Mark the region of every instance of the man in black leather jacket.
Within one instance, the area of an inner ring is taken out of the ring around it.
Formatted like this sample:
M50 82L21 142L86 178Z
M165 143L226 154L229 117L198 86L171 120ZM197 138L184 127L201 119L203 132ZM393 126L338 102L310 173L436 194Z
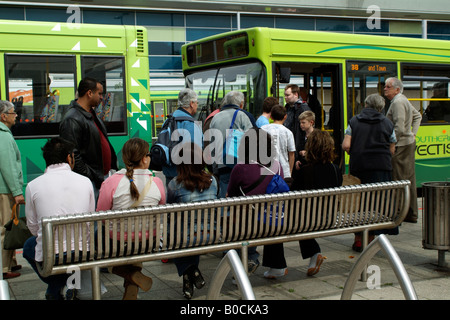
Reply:
M103 92L103 87L101 83L94 79L90 78L85 78L79 82L78 91L78 99L71 102L71 107L65 115L60 125L60 136L74 143L76 147L74 151L75 159L75 164L74 171L89 178L93 184L96 197L98 197L98 191L105 177L111 169L117 170L117 159L116 154L107 136L106 128L104 124L96 115L95 110L102 100Z

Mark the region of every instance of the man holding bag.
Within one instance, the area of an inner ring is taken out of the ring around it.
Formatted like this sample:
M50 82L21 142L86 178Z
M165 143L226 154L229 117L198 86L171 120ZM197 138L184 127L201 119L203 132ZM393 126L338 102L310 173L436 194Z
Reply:
M12 134L10 129L16 123L17 114L14 109L14 105L8 101L0 100L0 192L0 218L1 242L3 247L5 230L4 225L11 219L12 209L15 204L24 204L23 187L23 176L20 152ZM20 276L20 273L14 272L22 268L17 263L15 256L15 250L4 250L2 247L3 279L10 279Z

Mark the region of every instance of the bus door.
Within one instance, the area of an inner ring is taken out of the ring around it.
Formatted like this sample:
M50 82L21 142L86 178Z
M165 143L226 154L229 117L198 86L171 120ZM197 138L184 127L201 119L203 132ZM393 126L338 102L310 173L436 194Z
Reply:
M329 131L334 138L336 146L336 150L339 155L341 154L341 144L343 137L342 119L341 112L343 103L342 90L342 68L340 64L329 64L313 62L280 62L278 61L273 63L273 79L271 92L274 96L279 98L280 103L284 105L284 89L288 83L298 85L301 91L305 91L313 96L306 98L306 101L310 100L317 99L316 103L319 105L316 111L316 122L315 127L319 129ZM315 105L310 102L311 106Z
M342 117L342 108L343 104L341 75L342 71L341 65L335 64L325 64L313 69L313 71L308 80L310 93L318 99L322 106L322 114L317 123L316 121L316 128L323 130L328 131L334 139L336 154L341 156L341 143L343 138Z
M160 100L162 101L152 101L151 103L152 109L151 107L152 127L152 136L155 140L160 131L165 119L165 116L167 113L165 100Z

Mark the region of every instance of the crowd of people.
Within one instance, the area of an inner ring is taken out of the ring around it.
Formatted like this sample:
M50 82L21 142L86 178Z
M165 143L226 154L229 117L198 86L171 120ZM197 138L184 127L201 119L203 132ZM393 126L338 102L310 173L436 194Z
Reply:
M172 159L179 157L185 160L163 168L165 183L150 170L151 156L148 143L140 138L131 138L123 145L122 156L125 167L119 170L115 151L109 140L105 125L93 110L102 101L103 85L95 79L85 78L79 82L77 97L60 123L60 136L49 140L42 149L46 167L45 173L27 184L24 197L22 192L23 182L20 153L10 131L16 117L13 103L0 101L0 134L2 141L0 148L0 209L3 224L9 219L12 205L24 203L28 226L33 235L24 245L23 255L48 286L46 299L71 299L77 295L72 289L62 294L68 275L56 275L42 278L37 271L36 264L42 263L42 232L39 221L45 216L131 208L141 206L155 206L167 203L182 203L246 195L264 194L272 176L279 174L292 191L342 186L342 168L335 164L337 157L334 140L328 132L315 127L317 118L322 116L320 103L303 88L291 83L285 89L285 107L272 97L267 97L262 107L263 113L258 119L245 110L245 95L239 91L232 91L226 94L219 109L209 116L203 128L195 121L178 121L180 147ZM415 136L422 118L402 93L402 82L396 78L388 78L385 87L385 97L392 101L386 115L382 113L386 100L376 93L365 98L365 108L349 121L342 147L350 156L350 173L360 178L362 183L407 179L411 181L411 208L406 221L417 222L414 163ZM114 267L109 271L125 279L123 300L136 300L139 289L149 291L153 280L142 272L142 263ZM193 298L194 288L201 289L205 284L199 265L199 255L173 259L182 282L183 295L188 299ZM268 268L263 277L274 279L285 276L288 272L282 244L264 245L262 265ZM309 259L307 276L316 274L324 260L320 247L315 238L299 242L302 259ZM179 107L172 116L195 117L198 104L198 95L192 89L182 89L179 94ZM238 153L238 163L224 161L227 137L237 130L242 133ZM13 251L3 250L3 278L12 278L21 275ZM248 270L251 274L258 268L260 255L255 246L248 249ZM354 251L361 249L361 234L355 234ZM74 250L76 238L69 244L63 240L64 251Z

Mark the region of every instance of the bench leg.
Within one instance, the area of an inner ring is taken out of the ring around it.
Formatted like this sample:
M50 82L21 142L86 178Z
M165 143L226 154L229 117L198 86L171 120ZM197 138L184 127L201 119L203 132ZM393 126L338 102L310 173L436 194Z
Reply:
M362 232L362 248L363 252L368 245L369 229L368 231L367 229ZM364 282L366 282L368 277L367 274L367 266L368 268L367 264L363 269L360 280Z
M101 292L100 273L100 268L98 267L94 267L91 272L92 288L92 296L93 300L100 300L101 298Z
M248 242L244 242L242 243L241 254L241 258L242 264L246 273L248 274Z

